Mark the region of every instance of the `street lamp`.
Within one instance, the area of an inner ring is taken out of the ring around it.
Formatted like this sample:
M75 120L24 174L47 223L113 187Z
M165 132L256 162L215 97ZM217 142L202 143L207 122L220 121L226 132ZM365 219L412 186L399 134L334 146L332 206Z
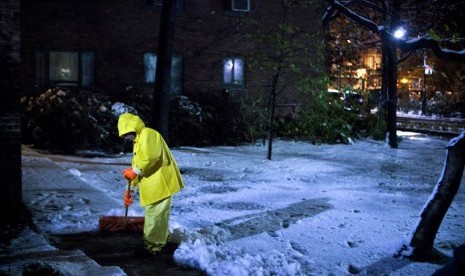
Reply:
M426 51L424 51L423 54L423 87L421 96L422 102L422 115L426 115L426 77L427 75L431 75L433 72L433 70L431 66L427 65L426 60Z
M399 38L397 39L404 38L406 34L406 30L402 27L397 28L394 32L394 37Z

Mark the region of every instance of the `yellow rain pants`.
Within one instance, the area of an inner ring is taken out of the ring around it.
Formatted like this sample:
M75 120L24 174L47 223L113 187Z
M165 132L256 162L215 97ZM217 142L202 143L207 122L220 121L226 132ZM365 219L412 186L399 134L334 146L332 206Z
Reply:
M144 240L145 248L152 253L155 254L161 251L161 250L166 244L168 240L170 234L169 229L169 221L172 198L171 196L166 198L152 204L145 206L145 216L143 236Z

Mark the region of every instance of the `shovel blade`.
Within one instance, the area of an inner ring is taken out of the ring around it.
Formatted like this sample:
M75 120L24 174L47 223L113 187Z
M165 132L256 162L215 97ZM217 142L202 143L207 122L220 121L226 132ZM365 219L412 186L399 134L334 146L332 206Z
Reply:
M134 217L130 216L126 217L118 216L101 216L99 220L99 231L104 232L121 232L125 231L130 232L143 232L144 222L144 217Z

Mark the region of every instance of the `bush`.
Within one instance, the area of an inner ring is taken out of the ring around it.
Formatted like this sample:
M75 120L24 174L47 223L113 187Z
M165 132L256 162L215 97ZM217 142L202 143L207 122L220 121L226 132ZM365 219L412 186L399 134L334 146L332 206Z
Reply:
M344 110L343 104L337 100L330 99L326 93L322 92L311 95L311 101L301 106L298 115L294 118L282 118L277 121L276 134L281 137L291 139L304 139L314 143L349 143L351 138L355 135L353 126L356 115L351 112Z
M403 98L399 100L397 108L400 111L407 113L421 114L421 102L420 100L405 98Z
M361 129L365 134L364 136L370 137L376 140L383 140L386 138L386 134L387 124L384 118L380 118L382 117L379 115L383 113L381 112L377 114L368 114L363 121L363 125Z
M253 144L257 143L257 139L265 139L269 133L267 131L269 123L269 110L262 103L262 99L252 100L248 99L241 102L240 107L240 115L245 126L244 140Z
M57 88L47 90L46 92L36 97L26 97L21 99L22 107L22 127L23 143L29 143L38 148L67 153L73 153L78 149L84 149L97 148L112 152L120 150L123 146L117 132L117 115L112 112L112 104L106 97L85 91L63 90Z
M441 115L448 117L457 112L465 112L464 102L462 98L461 100L456 94L448 95L446 91L445 93L440 92L436 92L435 96L428 100L427 105L427 112L431 114Z
M139 115L147 124L151 116L150 112L152 103L150 94L146 92L139 93L135 90L127 91L127 103L113 102L107 96L82 90L72 90L50 89L41 95L22 99L22 128L23 142L31 144L38 148L59 152L73 153L81 149L97 149L109 152L118 152L130 150L130 146L118 137L117 124L118 116L125 111ZM198 94L194 97L178 96L172 98L170 102L169 141L170 146L193 146L236 145L248 142L256 143L257 139L268 137L269 113L260 100L244 100L240 102L232 102L219 95ZM345 110L341 104L330 100L323 93L314 95L309 102L301 106L297 117L276 118L275 132L278 137L292 139L304 139L314 143L349 143L351 138L366 135L384 140L385 123L376 116L361 116Z
M118 116L124 112L130 112L138 115L148 124L151 115L150 111L152 102L150 93L130 87L126 92L127 104L118 102L114 103L107 96L82 90L74 90L50 89L36 97L26 97L22 99L22 131L24 143L32 144L36 147L62 153L72 153L82 149L98 149L110 152L119 152L130 148L118 137L117 124ZM210 95L200 94L193 98L182 96L173 97L170 103L170 120L169 124L170 136L170 145L175 146L187 145L196 146L225 145L234 145L253 140L258 136L262 135L264 127L262 112L258 107L257 102L231 102L218 95Z
M172 99L170 103L169 127L170 145L176 146L185 145L205 145L209 143L209 130L204 124L205 120L212 115L201 107L199 103L195 102L184 96L179 96Z
M448 117L456 113L460 113L465 114L465 108L464 99L462 98L460 93L441 92L437 91L432 97L427 100L425 108L425 113L432 115L436 115ZM421 99L411 99L403 97L399 99L398 106L397 105L398 110L408 113L412 113L420 115L422 107L422 103Z
M234 145L253 140L260 131L256 129L263 125L257 119L259 116L253 106L250 109L246 103L232 102L218 95L211 95L199 94L192 98L184 96L179 96L172 99L170 107L170 144L175 146L184 145L202 146L221 145Z

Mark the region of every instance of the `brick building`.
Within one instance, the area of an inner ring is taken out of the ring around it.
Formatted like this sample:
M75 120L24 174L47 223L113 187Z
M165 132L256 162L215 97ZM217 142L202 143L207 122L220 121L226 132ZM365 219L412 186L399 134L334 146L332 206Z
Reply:
M18 218L19 207L21 203L21 130L19 101L20 97L19 80L18 82L20 55L20 0L0 0L0 91L1 95L0 108L0 173L1 177L0 186L1 217L3 222L12 218Z
M87 87L108 94L119 94L124 93L126 86L152 88L154 79L161 7L162 0L136 0L132 1L118 0L22 0L22 65L24 92L27 95L43 92L46 87L55 85ZM264 50L263 45L255 43L249 24L252 20L266 26L275 24L282 15L281 1L254 0L177 0L177 13L173 47L172 92L188 95L199 93L222 93L227 92L242 96L255 97L268 94L272 77L257 68L251 68L249 61L256 52ZM303 31L316 34L322 31L321 15L323 11L320 7L312 6L308 8L289 10L288 20L299 27ZM295 98L290 92L289 96L280 98L283 103L291 101ZM310 48L314 41L308 41Z
M43 92L49 87L58 86L83 87L100 93L113 94L124 94L128 86L144 87L149 89L153 87L161 7L162 0L0 0L0 89L2 97L0 104L0 173L3 177L0 186L0 199L2 203L2 218L8 215L13 218L20 209L21 197L21 119L19 102L21 95L35 95ZM249 22L254 21L265 27L276 25L283 16L283 8L278 6L282 1L266 0L177 0L177 12L174 45L172 88L173 92L187 95L199 93L228 93L242 96L257 97L269 94L271 75L258 67L251 66L255 54L269 50L266 45L255 42ZM313 5L308 8L288 10L287 19L303 32L314 34L313 40L304 42L311 48L323 39L321 21L322 7ZM282 105L299 100L291 91L284 97L280 97ZM309 63L319 62L316 58Z

